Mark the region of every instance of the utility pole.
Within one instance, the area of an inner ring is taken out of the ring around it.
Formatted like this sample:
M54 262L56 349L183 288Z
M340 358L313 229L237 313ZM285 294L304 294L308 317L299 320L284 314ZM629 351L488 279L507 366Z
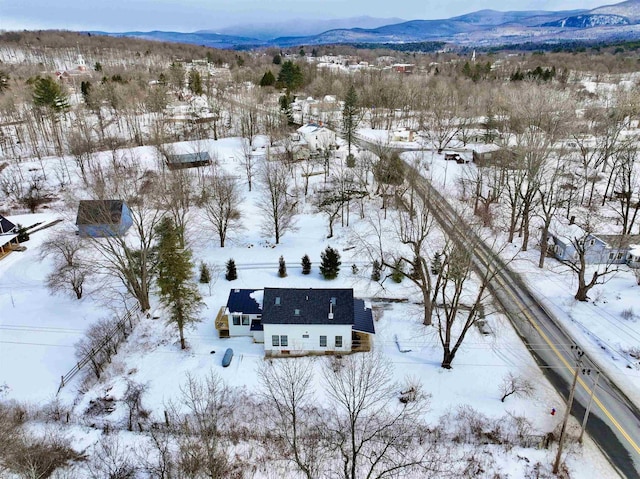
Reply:
M561 430L559 441L557 454L554 463L552 472L557 475L559 469L564 442L566 434L566 428L570 414L574 397L575 390L584 352L576 345L572 345L570 349L576 351L576 365L573 380L570 391L566 409Z
M584 434L586 427L586 425L592 404L596 388L597 390L600 375L600 371L596 371L596 378L594 383L591 389L591 392L589 402L585 412L584 418L582 423L581 432L578 441L580 443L582 443ZM590 369L587 369L585 374L590 375L591 371Z

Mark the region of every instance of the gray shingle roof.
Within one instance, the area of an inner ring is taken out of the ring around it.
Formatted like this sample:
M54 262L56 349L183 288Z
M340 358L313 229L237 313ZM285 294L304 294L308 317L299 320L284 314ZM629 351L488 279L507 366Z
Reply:
M304 289L282 288L265 288L264 292L262 324L331 324L354 325L354 310L353 289ZM330 304L334 297L333 318L329 320Z
M123 200L81 200L79 204L76 225L116 225L120 223L122 212Z
M6 234L12 232L16 227L17 226L1 215L0 216L0 234Z
M375 334L374 322L373 321L372 311L370 308L366 308L363 299L354 299L354 321L353 330L373 334Z

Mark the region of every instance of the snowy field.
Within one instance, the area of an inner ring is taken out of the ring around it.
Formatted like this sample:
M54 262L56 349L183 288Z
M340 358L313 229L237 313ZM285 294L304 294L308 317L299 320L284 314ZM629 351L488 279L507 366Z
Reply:
M457 356L451 371L440 368L442 355L435 328L421 326L418 291L406 281L398 285L386 280L383 288L370 281L369 259L358 254L351 233L367 226L352 212L350 229L336 226L335 237L327 241L327 221L308 204L302 204L296 232L286 233L277 247L260 235L259 192L246 192L242 207L243 229L234 233L225 249L217 246L214 233L196 210L189 225L189 239L196 262L205 261L219 266L213 287L200 286L206 307L202 313L202 321L187 332L188 351L181 351L176 331L164 323L162 311L153 299L152 318L142 318L128 342L123 346L99 383L82 386L80 376L60 391L59 399L74 406L74 415L80 417L91 399L108 395L118 398L124 394L127 379L148 385L143 404L159 422L167 402L177 397L187 372L201 377L213 370L229 384L253 391L258 387L257 368L264 361L262 344L253 344L250 338L219 339L213 323L219 308L225 305L230 288L295 287L353 287L354 295L372 302L377 320L374 347L392 361L397 381L416 377L432 397L427 417L433 421L466 405L494 419L510 414L525 415L535 426L537 435L556 429L563 416L550 414L551 409L564 410L563 401L547 382L505 318L493 313L488 319L494 334L485 336L473 328ZM25 225L62 218L65 222L33 234L25 252L13 252L0 262L0 385L6 384L6 398L42 404L55 398L61 376L75 364L74 347L89 325L121 308L121 304L106 302L100 294L101 284L92 284L86 297L79 301L66 296L50 295L44 283L53 263L41 258L39 245L51 235L73 225L76 213L57 201L45 214L7 216L10 220ZM570 301L572 287L570 277L559 272L537 271L533 262L534 249L529 256L520 256L514 265L536 284L536 292L567 318L568 323L596 348L604 344L612 361L620 369L619 374L639 384L637 364L630 367L615 353L640 339L640 322L635 318L622 322L620 312L634 306L638 287L628 273L600 288L597 302L578 305ZM617 478L591 440L581 448L570 446L567 461L573 477ZM242 179L240 141L236 139L175 144L175 152L189 152L196 148L215 152L222 168ZM512 478L522 477L526 461L552 463L554 450L516 449L508 453L495 453L501 470ZM440 155L426 154L433 180L451 186L467 167L444 161ZM501 380L509 373L528 379L536 388L532 398L510 397L502 404L500 389ZM318 272L321 251L329 244L342 253L342 267L338 279L328 282ZM152 169L156 165L154 149L142 147L127 151ZM71 431L79 445L95 440L95 432L83 425ZM221 266L232 257L238 266L238 280L227 283ZM231 367L222 369L220 362L225 348L232 347L235 353ZM300 258L307 253L313 262L310 276L301 275ZM288 277L278 278L278 258L282 255L287 263ZM122 405L107 420L120 422L126 413ZM407 300L403 302L377 301L379 297ZM316 358L317 369L326 358ZM354 274L350 265L357 264L359 271ZM70 169L76 167L71 159L67 160ZM112 154L104 153L104 162Z

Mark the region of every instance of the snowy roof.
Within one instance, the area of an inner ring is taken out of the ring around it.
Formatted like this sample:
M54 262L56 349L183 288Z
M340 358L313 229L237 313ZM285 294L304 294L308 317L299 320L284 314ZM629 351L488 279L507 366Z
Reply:
M227 307L230 313L258 314L262 314L262 304L257 299L259 295L255 294L263 290L245 289L234 289L230 291L227 303Z
M206 151L202 152L200 151L195 153L175 154L171 154L167 156L168 163L173 164L186 164L202 162L209 162L211 161L209 153Z
M18 237L18 234L6 234L4 235L0 235L0 246L3 246L8 244Z
M498 145L492 144L477 144L473 145L473 150L477 153L493 152L501 149Z
M317 132L323 129L327 129L323 126L315 123L309 123L297 129L297 133L298 132L302 134L308 134Z
M550 225L549 231L553 234L560 237L570 240L578 239L586 237L588 234L585 230L576 224L571 224L561 221L555 218Z

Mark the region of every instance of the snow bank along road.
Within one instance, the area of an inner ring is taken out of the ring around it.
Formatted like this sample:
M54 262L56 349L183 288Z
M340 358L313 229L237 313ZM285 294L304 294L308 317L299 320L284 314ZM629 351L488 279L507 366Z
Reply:
M422 196L435 218L450 237L472 252L474 256L475 267L482 271L490 268L496 272L490 286L494 296L546 376L562 396L568 397L576 366L575 351L569 346L574 344L573 339L533 296L518 274L514 273L480 238L466 227L464 221L453 208L435 189L431 184L414 169L407 165L416 178L423 178L417 186L417 192ZM587 424L587 431L619 473L628 478L640 478L640 410L620 390L595 362L585 354L582 358L581 369L601 370L598 386L594 387L595 375L586 376L579 372L572 413L580 422L593 392L592 412Z

